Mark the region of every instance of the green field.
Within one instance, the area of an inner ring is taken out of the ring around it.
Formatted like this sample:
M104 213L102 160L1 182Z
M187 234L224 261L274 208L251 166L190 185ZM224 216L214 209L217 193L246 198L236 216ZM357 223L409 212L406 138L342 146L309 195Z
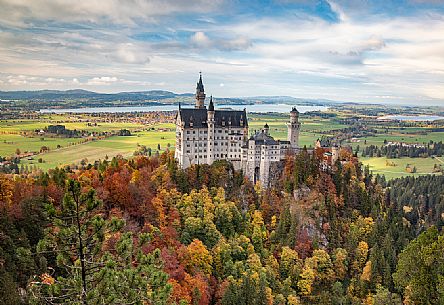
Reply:
M42 117L37 120L18 120L0 121L0 156L10 156L15 154L17 147L22 152L39 152L42 146L47 146L52 150L56 149L58 145L65 147L83 142L81 138L50 137L46 135L39 136L31 133L32 131L43 129L49 125L60 124L64 125L68 130L84 130L90 132L114 132L122 129L139 130L147 126L130 122L98 122L96 126L88 126L87 117L80 117L85 122L73 122L74 118L64 115L55 115L57 116ZM173 127L173 124L160 124L162 128Z
M97 132L114 131L122 129L133 129L140 128L144 127L144 125L132 123L120 122L101 122L97 123L97 126L88 126L87 122L74 122L59 120L38 121L32 120L19 120L15 121L0 121L0 128L1 132L14 133L24 132L38 130L43 129L49 125L61 124L65 126L68 130L83 130L93 132Z
M157 151L157 145L161 144L161 152L169 145L173 150L175 142L174 124L166 123L153 125L148 131L133 132L132 136L125 137L115 136L81 144L77 144L82 139L52 138L46 138L42 142L39 137L32 138L14 134L0 134L0 141L5 141L9 144L2 144L0 148L0 155L13 155L17 147L22 151L39 151L42 145L50 147L50 152L34 156L33 160L22 159L22 165L35 165L45 170L59 166L77 164L84 159L91 163L99 159L111 158L116 155L121 155L128 158L138 149L138 145L144 145L151 148L153 152ZM342 128L345 126L333 123L329 120L321 120L305 119L302 123L302 129L300 137L300 145L309 147L313 146L316 139L323 135L319 132ZM265 123L269 124L271 135L278 139L287 139L287 128L285 124L289 119L284 116L278 116L258 117L252 116L249 125L250 133L262 129ZM63 124L69 129L85 129L89 126L91 131L102 131L119 130L123 128L132 130L141 129L141 125L129 123L100 123L93 129L84 122L69 122ZM2 122L2 131L7 132L7 129L11 132L29 131L45 127L48 123L25 121ZM36 162L38 158L43 158L43 163ZM171 131L160 131L164 128L171 129ZM62 145L61 149L56 149L57 145ZM74 143L78 145L68 145Z
M32 160L22 159L21 164L26 165L35 165L45 170L59 166L78 164L82 160L86 159L90 163L100 159L111 158L117 155L129 157L142 145L151 148L155 154L159 143L163 152L169 146L174 149L175 140L174 123L165 123L147 126L130 122L118 122L114 123L100 122L95 126L88 126L87 121L94 118L83 115L74 117L69 115L49 115L41 117L37 120L20 120L0 121L0 156L12 156L18 147L22 153L28 151L38 152L42 146L50 147L50 152L36 155ZM386 158L360 158L364 165L369 165L374 174L383 174L389 179L413 174L405 172L406 165L411 164L417 168L417 175L431 173L435 164L441 164L437 159L427 158L406 158L389 160L396 163L396 166L386 166ZM52 124L63 124L68 129L84 130L101 132L128 129L134 131L132 136L114 136L104 139L83 143L81 138L72 138L28 137L21 134L44 128ZM358 143L350 143L354 148L358 145L362 148L367 145L382 145L384 141L401 141L411 143L434 141L440 141L444 139L444 132L424 133L424 129L415 127L403 129L391 128L389 134L379 134L373 137L360 138ZM316 139L334 134L338 130L348 126L330 119L306 118L301 116L301 123L300 146L313 147ZM249 116L249 130L250 134L263 128L265 122L269 125L271 135L278 139L287 139L287 129L286 122L290 119L283 115L260 115L254 114ZM38 163L38 158L42 158L43 163ZM165 132L161 129L170 129ZM57 149L59 144L62 148Z
M388 159L384 157L379 157L368 158L360 157L359 159L364 165L368 165L370 170L375 174L383 174L387 179L391 179L411 175L417 176L420 175L429 174L433 173L433 168L435 164L443 165L444 159L424 158L408 158ZM413 174L405 171L407 164L411 164L411 166L415 166L417 169L417 173ZM390 166L385 163L388 161L393 163L397 166ZM443 162L438 161L442 160Z
M0 156L9 156L15 154L17 148L19 148L22 153L27 152L38 152L42 146L47 146L52 150L56 149L58 144L63 147L67 146L71 143L76 143L82 140L78 138L54 138L42 137L44 140L41 139L41 137L27 137L16 134L0 134Z
M394 142L417 143L426 143L432 140L436 142L443 141L444 139L444 132L424 132L416 134L410 134L395 132L391 134L379 134L374 136L359 138L359 142L349 144L355 147L358 145L362 148L363 147L371 145L375 145L380 146L384 144L384 140Z
M45 170L59 166L75 164L86 158L90 164L99 159L103 160L107 156L111 158L119 154L125 157L131 157L134 152L138 150L138 145L143 145L152 148L153 154L157 149L159 143L161 147L161 151L165 150L169 144L173 149L175 140L175 132L160 132L156 130L154 131L148 131L138 132L131 136L113 136L105 139L54 150L34 157L34 160L22 160L23 165L36 165ZM36 158L42 158L45 163L38 163Z

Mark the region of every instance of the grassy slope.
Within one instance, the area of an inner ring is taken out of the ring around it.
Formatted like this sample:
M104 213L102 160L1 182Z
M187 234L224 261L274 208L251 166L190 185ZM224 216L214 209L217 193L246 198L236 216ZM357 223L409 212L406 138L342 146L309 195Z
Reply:
M18 147L22 153L26 151L39 151L42 146L48 146L51 150L56 149L57 145L67 146L71 143L77 143L82 139L76 138L46 138L42 141L39 137L25 137L20 135L12 134L0 134L0 156L8 156L14 154Z
M388 159L384 157L380 157L366 158L360 157L360 161L365 165L369 165L370 170L375 174L384 174L387 179L391 179L404 176L413 175L417 176L419 175L432 173L433 168L435 164L442 164L439 160L430 158L410 158ZM418 169L416 174L407 173L405 170L407 164L411 164L411 166L414 166ZM397 166L387 166L386 161L393 162Z
M122 137L124 136L114 136L103 140L90 142L83 144L72 146L51 151L48 153L38 155L35 159L41 157L45 163L39 163L35 160L22 160L23 164L35 164L44 170L58 166L74 164L79 162L83 159L87 159L89 163L100 159L104 160L107 155L110 158L119 154L125 157L131 156L138 148L138 144L147 146L152 148L153 152L157 150L157 145L161 144L161 151L167 148L168 142L173 148L175 136L173 132L145 131L136 133L132 136Z

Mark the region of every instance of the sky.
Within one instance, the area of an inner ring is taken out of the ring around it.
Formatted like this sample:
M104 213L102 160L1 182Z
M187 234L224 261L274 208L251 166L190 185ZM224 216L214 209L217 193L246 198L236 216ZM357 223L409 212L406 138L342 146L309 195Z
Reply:
M384 103L419 105L444 105L444 0L266 0L262 1L212 0L0 0L0 90L82 89L101 92L141 91L158 89L181 93L194 91L200 70L202 72L206 93L218 97L236 97L273 95L355 102Z

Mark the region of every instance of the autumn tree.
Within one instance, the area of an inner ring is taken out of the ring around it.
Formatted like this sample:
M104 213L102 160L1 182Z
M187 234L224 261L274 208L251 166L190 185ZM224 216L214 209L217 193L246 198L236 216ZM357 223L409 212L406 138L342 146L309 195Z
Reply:
M97 200L93 189L83 190L79 182L71 179L67 183L67 187L64 199L61 206L48 205L47 209L53 225L47 229L45 238L39 242L38 251L48 257L51 263L54 258L56 267L53 272L44 273L30 283L33 304L39 304L142 304L147 301L153 304L167 304L172 287L167 283L168 277L162 270L162 264L159 250L147 254L143 253L142 247L153 238L147 233L140 234L137 241L130 232L122 234L119 233L124 224L122 220L114 218L110 220L105 220L100 212L101 202Z

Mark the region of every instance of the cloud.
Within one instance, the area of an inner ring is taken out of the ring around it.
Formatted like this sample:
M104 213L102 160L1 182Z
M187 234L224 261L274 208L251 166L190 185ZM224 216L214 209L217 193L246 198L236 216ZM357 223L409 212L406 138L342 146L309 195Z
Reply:
M99 77L95 77L90 79L89 78L86 84L90 86L98 86L109 85L113 83L118 82L119 80L117 77L103 76Z
M97 24L104 23L112 23L132 25L136 24L138 20L153 22L155 17L164 16L169 14L190 12L197 13L203 13L215 10L224 3L220 0L199 0L187 1L165 0L139 0L135 1L115 0L102 1L98 0L79 1L75 0L24 0L20 1L12 0L0 0L0 17L1 23L12 26L26 26L29 22L42 21L73 22L84 22Z
M0 79L0 84L6 84L12 87L26 88L28 87L33 88L48 87L52 88L67 85L74 85L76 82L68 80L62 78L46 77L40 77L29 75L25 75L21 74L19 75L7 75L4 79Z
M444 100L444 83L439 84L441 85L426 85L423 89L424 95L431 98L435 99Z
M214 88L212 93L230 96L263 95L279 93L304 97L318 97L354 101L358 100L379 101L386 99L408 101L439 98L444 72L444 15L439 9L425 10L426 4L411 4L414 0L409 0L406 6L417 6L422 8L404 15L382 10L392 2L357 0L340 0L322 1L324 6L320 8L317 1L299 0L275 0L274 5L252 13L248 6L238 2L201 0L189 2L172 0L132 1L115 0L105 1L43 0L25 1L0 0L0 86L2 90L57 88L85 88L93 90L121 91L155 89L159 87L178 92L189 92L199 70L203 71L207 88ZM226 79L230 79L230 91L219 84L226 84Z
M62 78L58 78L48 77L50 78L46 78L45 81L48 83L62 83L66 82L66 80Z
M198 31L191 36L190 40L190 44L197 48L201 48L216 49L223 51L232 51L243 50L247 49L252 46L252 42L244 36L237 36L233 38L224 38L218 37L211 39L202 31Z
M195 33L191 36L190 41L192 43L197 47L210 47L212 43L205 33L200 31Z
M121 62L131 64L145 64L149 63L149 58L142 49L138 48L132 43L125 43L127 44L122 44L118 46L116 54L117 57Z

